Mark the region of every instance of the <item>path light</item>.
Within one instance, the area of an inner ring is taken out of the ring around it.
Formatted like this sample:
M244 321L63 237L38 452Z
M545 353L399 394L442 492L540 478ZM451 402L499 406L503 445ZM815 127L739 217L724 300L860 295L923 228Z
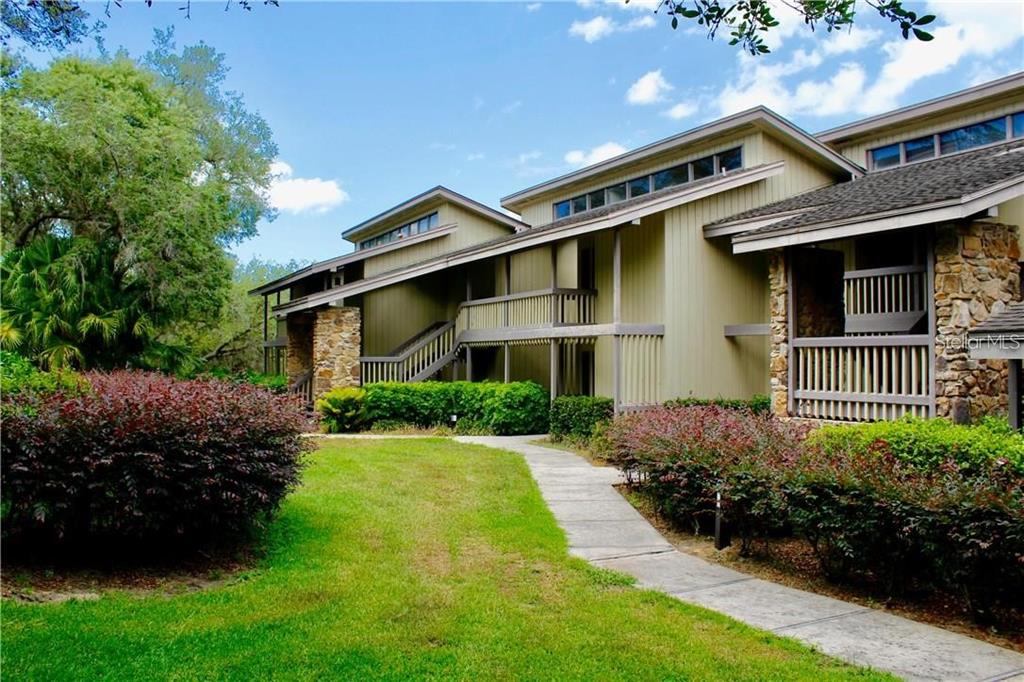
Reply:
M725 519L722 509L722 497L720 492L716 492L716 499L715 530L715 541L714 545L717 550L725 549L731 545L731 532Z

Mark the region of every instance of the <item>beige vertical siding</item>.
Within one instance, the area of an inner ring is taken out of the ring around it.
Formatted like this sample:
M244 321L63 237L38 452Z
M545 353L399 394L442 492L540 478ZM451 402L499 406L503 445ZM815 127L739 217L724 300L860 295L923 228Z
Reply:
M400 267L442 255L469 246L492 240L511 233L511 228L505 225L480 216L452 203L444 203L438 209L440 225L457 224L457 229L451 234L369 258L364 263L364 276L368 277ZM424 211L423 215L431 214L432 210ZM389 227L409 221L405 220Z
M897 127L886 127L876 133L853 141L839 147L839 151L850 160L867 168L867 152L871 149L893 143L958 127L972 123L1024 110L1024 97L1017 96L984 103L968 108L958 108L943 115L929 117Z
M551 284L551 246L544 245L532 249L512 254L512 270L511 275L512 293L518 293L550 288Z
M449 289L462 283L461 278L446 278L434 276L428 276L368 292L363 295L362 311L363 317L363 346L365 355L382 355L390 353L393 349L434 322L451 319L453 308L453 292Z
M1024 195L1003 203L998 206L998 217L994 219L1001 223L1005 224L1016 225L1018 228L1018 236L1020 241L1022 254L1024 254Z
M731 339L724 338L724 326L730 324L764 323L768 321L768 284L766 263L763 254L733 255L729 239L706 240L703 235L703 225L750 208L816 188L834 181L829 175L774 138L763 135L760 146L762 163L782 159L787 163L785 173L762 182L664 212L665 292L665 334L662 369L664 398L689 395L701 397L748 397L755 393L766 393L768 388L768 337L742 337Z
M760 134L748 130L730 136L721 138L713 142L681 148L668 153L647 159L643 163L624 168L615 169L582 183L576 184L524 206L521 211L521 219L528 224L536 226L553 222L553 204L563 200L651 173L740 145L744 146L744 163L749 166L757 163L758 154L756 150Z

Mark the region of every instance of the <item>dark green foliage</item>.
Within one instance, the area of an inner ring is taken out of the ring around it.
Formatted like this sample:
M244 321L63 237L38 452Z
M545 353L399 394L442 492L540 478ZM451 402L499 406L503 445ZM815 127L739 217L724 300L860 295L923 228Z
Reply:
M670 24L673 29L679 28L680 20L694 20L706 29L708 39L714 39L722 27L729 32L729 45L741 45L744 50L753 55L768 54L770 50L764 39L765 35L779 26L779 21L774 17L772 3L767 0L663 0L658 5L670 18ZM788 7L798 12L805 24L813 30L821 24L828 34L853 27L857 9L856 0L802 0L798 3L787 3ZM877 12L879 16L897 25L904 39L909 39L911 34L920 41L931 41L934 36L920 27L929 25L937 18L933 15L919 15L903 8L903 0L866 0L866 4Z
M596 396L558 396L551 402L549 431L551 439L556 442L566 440L584 443L594 436L599 427L612 419L614 402L611 398Z
M300 401L253 386L214 380L182 380L155 373L121 371L108 374L88 373L89 390L81 392L23 393L4 397L4 444L0 466L5 535L30 543L58 542L79 545L95 540L122 541L202 540L231 537L271 514L298 479L302 455L310 443L300 435L308 427Z
M488 431L500 435L543 433L547 430L549 401L547 392L538 384L531 382L496 383L488 382L459 382L380 383L366 386L364 409L366 424L369 428L378 423L399 421L425 428L440 426L452 426L452 415L457 417L456 430Z
M835 581L873 584L884 596L939 590L962 595L980 621L991 620L997 612L1024 609L1024 475L1011 459L1021 436L994 422L972 427L920 420L823 428L804 439L806 428L743 410L699 406L662 408L621 416L603 431L604 456L624 469L667 517L701 531L709 530L717 494L721 494L725 513L746 551L754 540L790 531L806 541L817 558L823 573Z
M361 430L365 424L364 402L366 393L364 389L356 387L338 387L329 391L316 401L316 410L320 413L322 422L328 433L349 433Z
M244 383L262 387L280 394L286 393L288 388L288 380L286 375L264 374L249 370L232 371L222 368L216 368L199 374L197 378L211 378L238 383Z
M758 414L766 414L771 410L770 398L765 395L758 394L749 399L705 398L699 398L691 397L670 399L663 404L667 407L715 406L733 409L746 409Z
M978 426L958 425L942 419L928 420L908 417L903 420L852 425L830 425L821 428L811 436L811 442L827 451L866 451L878 444L884 444L893 455L908 463L922 467L933 468L952 458L961 469L984 467L990 460L1003 458L1024 475L1024 435L1012 429L1005 420L986 418Z

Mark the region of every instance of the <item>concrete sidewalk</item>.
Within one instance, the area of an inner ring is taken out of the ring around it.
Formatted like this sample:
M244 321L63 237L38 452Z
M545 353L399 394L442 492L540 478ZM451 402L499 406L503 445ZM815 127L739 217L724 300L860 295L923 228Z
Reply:
M973 681L1024 680L1024 655L964 636L866 607L764 581L676 550L611 486L623 479L616 469L596 467L575 454L529 443L538 437L458 437L458 441L509 450L524 456L549 508L567 535L571 553L597 565L632 575L640 585L725 614L750 625L801 640L828 654L853 663L887 671L909 680L968 680Z

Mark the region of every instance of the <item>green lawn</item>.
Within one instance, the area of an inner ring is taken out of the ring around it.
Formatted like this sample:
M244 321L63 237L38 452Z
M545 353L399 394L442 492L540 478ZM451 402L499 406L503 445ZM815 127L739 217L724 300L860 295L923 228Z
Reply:
M565 542L522 461L517 455L439 440L329 441L313 457L302 488L289 498L271 532L267 557L258 568L223 586L177 596L107 593L98 601L55 604L2 604L2 666L5 679L306 679L322 678L607 679L782 680L890 679L838 663L804 647L652 592L627 587L624 577L595 569L567 555Z

